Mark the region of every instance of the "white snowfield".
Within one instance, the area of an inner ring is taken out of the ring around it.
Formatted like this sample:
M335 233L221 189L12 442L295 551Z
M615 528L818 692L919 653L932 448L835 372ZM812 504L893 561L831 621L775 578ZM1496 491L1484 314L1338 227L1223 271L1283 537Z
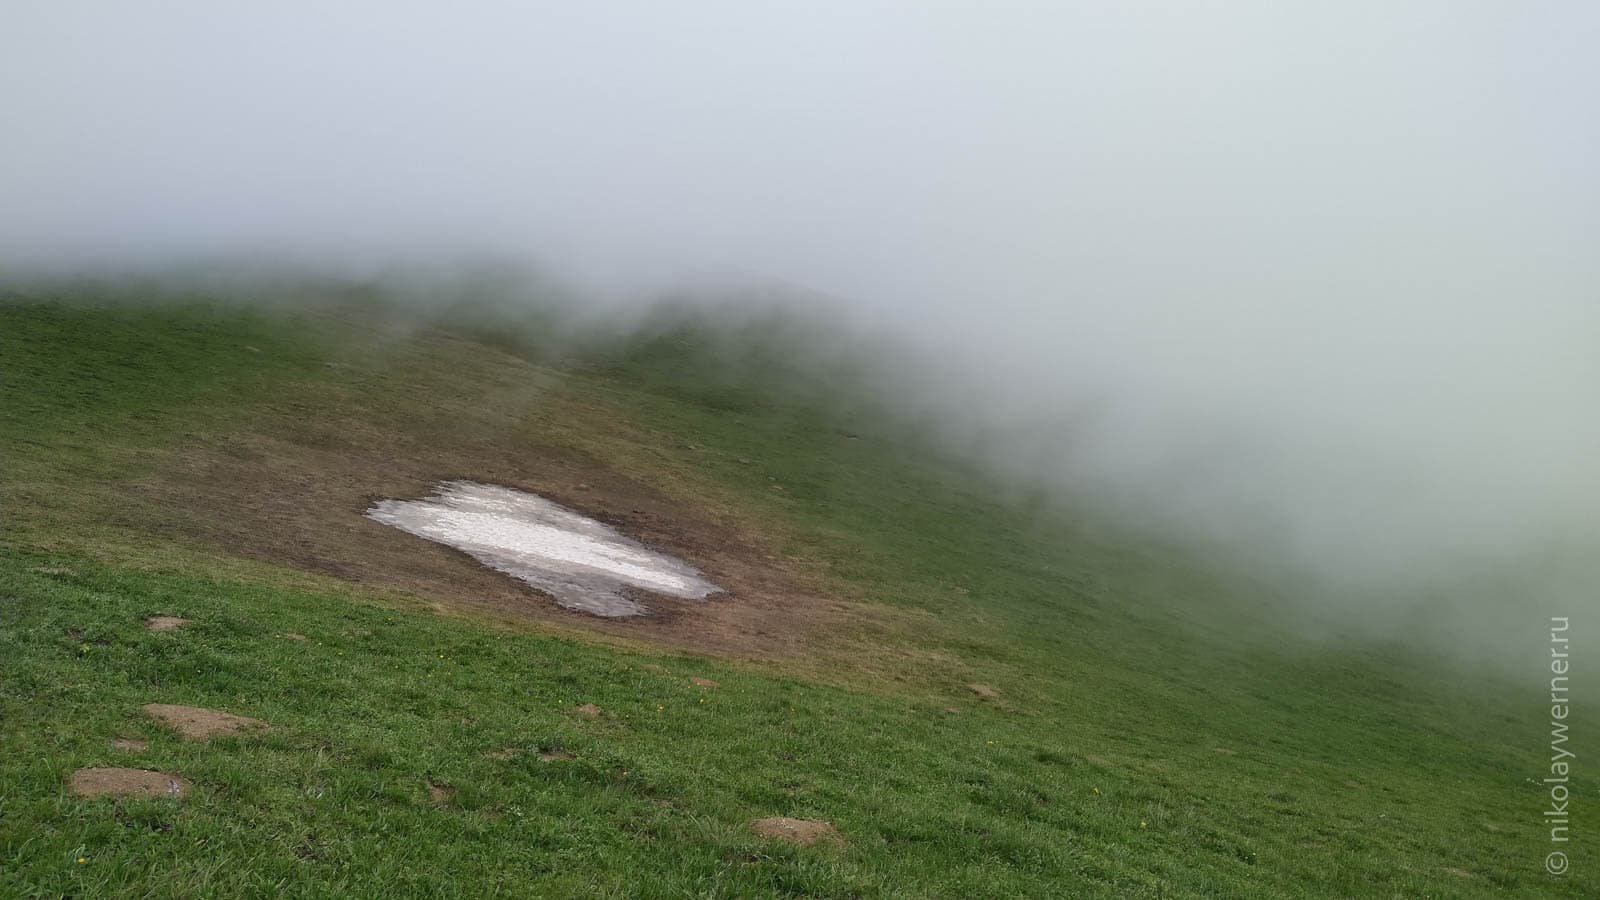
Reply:
M649 608L627 595L630 588L690 600L701 600L721 590L685 562L652 550L605 525L534 494L466 481L440 483L433 496L419 500L382 500L365 512L371 519L467 553L486 566L520 579L550 596L563 607L606 617L646 615Z

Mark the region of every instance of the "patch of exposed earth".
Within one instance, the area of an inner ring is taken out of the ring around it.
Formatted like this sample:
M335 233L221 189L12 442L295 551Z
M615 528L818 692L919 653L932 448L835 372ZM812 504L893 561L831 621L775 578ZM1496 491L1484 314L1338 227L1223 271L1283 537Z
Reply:
M839 626L859 634L875 624L845 622L861 609L804 588L791 562L726 516L663 493L577 452L538 444L528 438L523 418L529 403L519 392L483 401L476 414L495 419L494 428L470 430L454 419L460 409L439 410L440 424L385 427L355 420L318 422L316 409L295 407L293 425L202 440L181 447L152 475L132 487L142 502L124 514L129 523L148 533L352 582L370 589L397 590L447 609L535 620L703 651L749 658L808 657L816 651L818 635ZM464 479L526 491L595 520L633 542L682 560L724 591L702 601L627 588L622 593L649 606L647 615L606 620L558 605L547 592L485 566L465 552L409 535L365 517L372 505L388 498L426 497L437 484Z
M188 781L180 777L155 771L113 767L100 768L84 768L74 771L68 782L68 788L74 794L87 797L100 796L180 796L188 792L192 786Z
M184 738L203 741L216 736L226 736L245 732L266 730L268 725L261 720L204 708L165 704L148 704L142 708L147 715L177 732Z
M818 820L808 820L785 817L770 817L753 820L749 826L762 837L779 840L802 846L808 846L820 843L842 844L843 840L830 823Z

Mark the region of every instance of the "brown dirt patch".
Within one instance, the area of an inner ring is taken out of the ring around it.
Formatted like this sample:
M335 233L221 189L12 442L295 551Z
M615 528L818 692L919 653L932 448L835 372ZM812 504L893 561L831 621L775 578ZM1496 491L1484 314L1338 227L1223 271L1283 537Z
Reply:
M765 838L780 840L802 846L810 846L821 842L843 844L842 840L831 824L820 820L807 820L784 817L771 817L753 820L749 825L755 832Z
M967 686L974 694L983 699L988 700L998 699L999 695L998 691L989 685L981 683L974 683Z
M364 408L353 399L285 399L278 410L266 410L249 432L193 439L172 453L161 468L132 487L139 495L138 525L155 537L184 541L357 584L365 588L410 594L441 609L528 620L743 658L811 658L819 635L860 615L866 628L881 627L870 611L818 594L798 561L780 555L735 512L664 491L621 473L582 451L539 444L540 433L570 434L576 421L606 433L604 440L650 440L583 399L563 397L549 374L480 347L471 348L476 371L461 371L453 388L395 400L396 408ZM703 602L640 594L651 615L607 620L568 609L514 578L492 571L463 553L364 518L364 512L378 499L427 497L439 481L464 479L533 492L610 525L634 540L689 562L725 591ZM445 348L463 343L453 337L425 334L417 340Z
M138 739L118 737L110 742L113 749L131 752L139 752L148 749L148 745L146 741Z
M430 782L427 789L431 802L440 805L446 804L457 794L457 789L450 785Z
M721 687L718 681L705 678L695 677L690 679L691 683L698 687L708 689Z
M152 631L164 631L175 630L190 623L190 619L166 616L153 616L145 619L145 627Z
M148 770L112 767L108 768L84 768L74 771L68 782L69 791L80 796L180 796L188 792L192 786L187 780L174 775Z
M295 633L281 633L275 635L275 637L297 641L306 641L307 639L306 635Z
M245 732L266 730L269 726L261 720L204 708L164 704L148 704L142 708L146 714L190 740L207 740L215 736L225 736Z
M592 719L599 718L601 714L601 710L595 705L591 703L587 703L575 708L575 712L581 716Z
M541 752L539 755L540 760L544 762L551 762L574 759L575 755L567 751L555 749Z

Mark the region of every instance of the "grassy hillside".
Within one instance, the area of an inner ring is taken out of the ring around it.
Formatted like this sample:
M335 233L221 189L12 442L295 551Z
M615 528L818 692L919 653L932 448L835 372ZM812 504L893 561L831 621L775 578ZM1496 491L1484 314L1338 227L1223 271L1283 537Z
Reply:
M93 297L34 294L0 302L0 510L0 895L108 896L249 894L491 896L1596 896L1600 858L1579 834L1566 878L1545 876L1542 698L1447 670L1393 648L1302 642L1255 614L1272 598L1164 548L994 494L980 478L895 432L837 380L797 389L766 354L726 364L704 334L682 329L557 355L496 328L447 330L362 304L264 311L202 302L103 305ZM560 610L466 561L360 518L371 498L415 495L451 476L539 489L740 584L722 609L655 623L598 623ZM64 789L72 770L98 765L159 769L193 782L183 798L76 798ZM267 721L270 731L187 742L140 712L150 702L210 707ZM799 848L756 836L749 821L778 815L830 821L842 840ZM1574 823L1600 821L1594 774L1578 771ZM1590 714L1578 719L1576 747L1600 745ZM145 630L154 614L192 620L176 631Z

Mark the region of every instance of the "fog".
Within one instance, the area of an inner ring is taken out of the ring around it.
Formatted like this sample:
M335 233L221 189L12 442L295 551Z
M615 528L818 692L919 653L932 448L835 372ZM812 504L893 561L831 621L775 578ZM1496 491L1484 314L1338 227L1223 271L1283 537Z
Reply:
M1600 543L1600 89L1600 6L1588 3L589 3L55 3L12 3L0 33L0 269L14 273L142 265L249 252L360 266L488 253L541 260L601 302L727 278L804 286L863 329L884 332L937 362L898 382L907 410L935 419L950 442L1012 475L1099 500L1136 523L1393 602L1507 567L1545 570L1550 580L1517 584L1498 607L1541 615L1599 608L1586 562Z

